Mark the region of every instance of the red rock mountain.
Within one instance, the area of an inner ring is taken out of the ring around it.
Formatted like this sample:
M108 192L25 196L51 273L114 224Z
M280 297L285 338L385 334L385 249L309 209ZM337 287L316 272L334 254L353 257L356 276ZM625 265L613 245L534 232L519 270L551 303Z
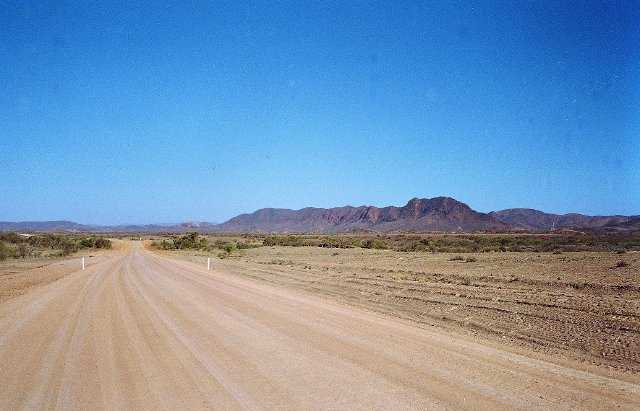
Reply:
M507 231L513 229L512 225L499 221L491 215L472 210L468 205L449 197L439 197L430 199L412 199L403 207L392 206L380 208L372 206L353 207L349 206L326 209L322 208L307 208L296 210L265 208L249 214L239 215L216 227L216 231L235 232L333 232L359 230L372 230L381 232L398 231L462 231L466 232L481 231Z

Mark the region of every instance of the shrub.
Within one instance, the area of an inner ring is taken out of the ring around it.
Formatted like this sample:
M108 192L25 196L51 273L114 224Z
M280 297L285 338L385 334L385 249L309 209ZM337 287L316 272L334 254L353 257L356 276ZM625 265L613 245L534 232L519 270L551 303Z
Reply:
M378 238L374 238L372 239L368 239L363 242L362 243L361 247L363 248L372 249L387 249L388 247L387 243L382 239Z
M208 241L205 237L201 237L199 233L195 232L191 232L179 237L177 236L173 237L171 242L164 240L159 243L155 243L157 248L161 249L170 250L176 249L183 250L193 249L198 250L209 250L211 247Z
M229 254L235 250L237 249L237 244L234 242L228 242L230 243L226 243L223 247L223 250L228 254Z
M78 243L79 248L93 248L97 249L104 248L111 248L111 241L107 239L103 238L92 237L88 237L80 240Z
M66 242L62 244L62 250L61 254L64 256L67 256L78 251L78 248L75 242L70 241L66 241Z
M291 235L285 236L281 236L271 235L266 237L263 241L263 245L268 246L273 246L277 245L282 246L290 246L295 247L308 245L308 244L304 237L300 236Z
M325 248L353 248L362 246L362 240L354 237L332 236L327 236L319 239L316 245L317 246Z
M112 248L111 240L105 238L92 236L90 237L82 237L71 235L46 234L25 236L10 232L8 233L0 233L0 242L3 244L0 247L0 260L9 257L9 256L27 258L25 257L42 255L43 248L47 249L62 250L57 254L60 256L67 256L83 248ZM16 245L11 248L10 244Z
M94 241L94 248L98 248L99 249L103 248L105 249L109 249L113 246L111 240L103 238L96 238Z
M79 245L83 248L93 248L94 243L92 238L85 238L81 240Z
M241 242L237 243L237 248L240 249L246 249L257 248L261 246L262 245L258 243L244 242Z
M154 242L153 244L157 249L164 250L174 250L175 248L175 246L173 242L170 242L166 240L162 240L160 243Z
M25 241L26 239L25 237L21 236L14 232L10 232L6 233L0 233L0 240L10 243L16 244Z

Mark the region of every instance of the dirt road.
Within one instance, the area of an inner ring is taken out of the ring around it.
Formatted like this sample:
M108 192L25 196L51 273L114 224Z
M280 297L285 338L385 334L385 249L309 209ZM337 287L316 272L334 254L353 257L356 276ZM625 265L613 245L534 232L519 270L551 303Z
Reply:
M512 353L470 339L419 327L407 322L363 311L301 292L282 289L223 274L189 262L173 260L144 251L139 244L129 242L127 249L88 267L32 289L0 304L0 409L40 408L267 409L438 409L442 408L603 409L640 409L640 387L632 376L624 381Z

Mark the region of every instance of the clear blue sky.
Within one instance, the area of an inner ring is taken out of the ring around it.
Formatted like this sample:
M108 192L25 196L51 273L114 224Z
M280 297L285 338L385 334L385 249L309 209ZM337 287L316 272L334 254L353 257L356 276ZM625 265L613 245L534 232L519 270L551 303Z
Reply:
M306 206L403 205L412 197L452 196L481 211L525 206L555 213L640 214L640 1L573 2L323 1L302 6L301 2L187 1L166 2L6 1L0 3L0 221L65 219L98 224L205 221L221 222L237 214L265 207L301 208Z

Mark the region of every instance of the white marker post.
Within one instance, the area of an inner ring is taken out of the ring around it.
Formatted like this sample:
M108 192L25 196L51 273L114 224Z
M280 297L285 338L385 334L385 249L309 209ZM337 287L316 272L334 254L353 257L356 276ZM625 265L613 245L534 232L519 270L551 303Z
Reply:
M85 270L85 258L83 255L82 260L82 270Z
M207 261L207 269L209 272L210 268L210 256Z

